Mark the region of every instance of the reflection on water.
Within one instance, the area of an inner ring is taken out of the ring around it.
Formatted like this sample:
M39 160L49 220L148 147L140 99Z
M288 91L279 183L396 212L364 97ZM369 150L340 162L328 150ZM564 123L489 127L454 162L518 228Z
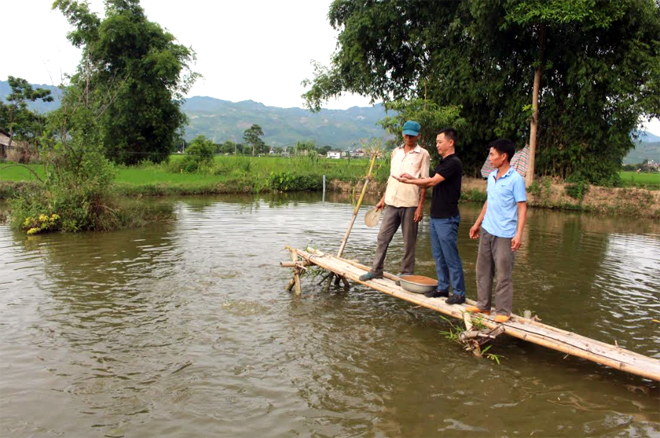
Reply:
M177 221L143 229L101 234L22 237L0 226L0 436L6 437L94 436L159 437L208 436L403 436L657 436L660 432L658 384L508 338L498 340L492 351L502 356L502 365L474 358L440 334L450 326L437 314L362 287L324 292L311 275L303 279L303 297L297 298L283 291L291 272L278 267L279 261L289 259L284 244L300 247L310 244L327 251L336 252L351 217L351 198L330 194L323 203L320 194L292 194L257 198L234 196L176 201ZM660 226L650 221L627 221L544 211L531 211L524 243L516 261L514 311L532 310L548 323L660 359L660 296ZM459 246L464 263L469 296L474 297L476 245L466 235L481 206L463 205ZM371 263L377 230L366 227L359 216L344 255ZM427 221L420 228L417 273L434 277ZM401 235L394 237L385 269L397 273L402 251Z

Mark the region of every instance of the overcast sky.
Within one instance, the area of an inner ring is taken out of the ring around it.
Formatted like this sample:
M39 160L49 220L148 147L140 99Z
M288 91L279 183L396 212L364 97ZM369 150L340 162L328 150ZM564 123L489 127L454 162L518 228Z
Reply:
M192 68L203 76L190 91L189 96L200 95L231 101L254 100L269 106L286 107L302 107L301 94L306 91L300 81L313 77L312 59L327 65L336 45L336 33L328 23L327 16L330 0L141 0L141 4L150 20L158 23L173 34L181 44L192 47L197 52L197 62ZM80 59L80 51L67 42L66 33L72 29L59 11L51 11L52 0L0 0L0 9L3 18L1 28L3 56L0 62L0 80L5 80L10 75L27 79L30 83L56 85L62 82L63 75L73 73ZM325 108L344 109L354 106L369 106L369 99L361 96L347 95L326 103ZM103 15L103 0L90 0L91 10ZM660 136L660 121L655 120L645 128Z
M173 34L182 45L193 47L198 57L193 69L202 75L188 96L201 95L231 101L254 100L270 106L287 107L302 107L303 102L300 96L307 90L300 84L304 79L313 77L312 59L327 65L335 48L337 34L326 19L331 0L242 0L238 1L218 0L141 0L141 4L150 20L158 23ZM73 72L80 59L80 51L72 46L65 36L71 28L60 12L51 10L52 0L0 0L2 18L3 59L0 63L0 79L5 80L10 75L25 78L31 83L58 85L63 74ZM369 99L358 96L344 96L325 105L329 108L344 109L353 106L369 106ZM91 10L103 15L104 9L102 0L90 0Z

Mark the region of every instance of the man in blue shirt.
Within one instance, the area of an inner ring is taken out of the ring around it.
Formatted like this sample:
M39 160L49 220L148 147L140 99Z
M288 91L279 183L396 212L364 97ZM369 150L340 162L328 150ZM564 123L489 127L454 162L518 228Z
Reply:
M496 313L495 322L507 322L512 312L513 289L512 276L515 252L520 248L527 210L524 178L510 166L511 159L515 153L515 144L509 140L502 139L490 143L489 161L495 170L488 176L487 199L478 218L470 229L469 234L471 239L480 238L477 262L477 305L467 308L468 312L490 314L493 279L497 274L497 284L495 294Z

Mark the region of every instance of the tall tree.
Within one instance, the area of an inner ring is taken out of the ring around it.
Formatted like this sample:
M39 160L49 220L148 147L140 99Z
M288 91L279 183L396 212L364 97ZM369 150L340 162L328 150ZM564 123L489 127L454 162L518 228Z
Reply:
M253 124L252 126L244 131L243 139L248 145L252 147L252 155L255 156L255 151L260 153L266 145L261 138L264 134L262 129L258 124Z
M7 104L0 102L0 128L5 129L9 135L9 142L8 147L12 146L14 136L32 143L41 134L45 124L45 118L42 116L28 109L28 102L34 102L38 100L45 102L52 102L53 98L50 90L38 88L34 89L25 79L8 76L8 83L12 90L10 94L6 96ZM0 151L0 158L5 158L4 146Z
M303 140L301 141L297 141L294 150L295 155L311 155L316 154L316 150L317 146L315 140Z
M80 89L91 89L89 105L100 107L98 111L102 141L108 157L119 163L134 164L146 159L156 162L166 160L171 152L175 151L178 131L184 126L186 119L180 108L183 97L198 75L190 71L190 63L196 58L192 49L176 43L175 37L155 23L148 20L138 0L105 0L105 16L103 20L89 10L87 3L70 0L56 0L52 7L60 10L75 29L67 35L69 39L75 46L83 49L83 55L76 74L72 77L71 86Z
M660 6L656 0L627 0L616 2L605 0L472 0L433 2L418 0L393 0L378 2L367 0L335 0L330 7L329 18L333 27L339 31L338 48L329 67L317 66L314 79L306 83L312 86L304 96L311 109L318 109L327 98L349 91L384 101L425 97L441 106L460 106L465 123L461 132L466 149L461 153L466 169L476 175L485 157L488 142L498 137L509 137L521 145L530 140L529 122L536 115L538 138L537 173L565 177L578 175L592 182L610 184L615 182L622 157L633 147L630 136L641 117L657 117L660 113ZM532 101L535 78L538 86L538 107Z

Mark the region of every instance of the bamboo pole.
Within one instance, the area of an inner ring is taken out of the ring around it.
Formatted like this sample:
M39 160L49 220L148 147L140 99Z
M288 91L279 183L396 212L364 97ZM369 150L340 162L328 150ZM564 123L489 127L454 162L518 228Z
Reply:
M295 287L295 292L297 296L301 295L301 286L298 266L294 266L294 275L293 280ZM298 261L298 251L290 247L287 248L290 250L292 261L296 265Z
M378 148L374 148L369 168L357 203L354 209L352 218L339 249L336 257L341 257L345 248L348 239L356 219L363 199L366 192L367 186L372 177L372 173L378 151ZM331 273L327 280L326 291L329 289L335 274ZM344 284L348 289L348 282L344 280ZM338 277L335 282L338 286L339 279Z
M363 199L366 192L367 187L368 183L372 178L372 173L375 162L377 155L378 150L375 149L372 156L369 169L359 198L354 210L352 219L346 232L343 240L339 250L336 257L341 257L345 248L347 241L353 226L356 219Z
M307 261L299 262L298 261L294 262L281 261L280 263L280 267L288 268L301 267L309 266L312 264Z
M369 271L371 268L358 262L354 260L342 259L342 261L352 266L356 267L365 271ZM304 249L311 254L319 256L325 256L326 254L319 250L312 248L308 248ZM383 275L384 278L391 280L394 282L398 281L400 278L397 276L387 272L384 272Z

